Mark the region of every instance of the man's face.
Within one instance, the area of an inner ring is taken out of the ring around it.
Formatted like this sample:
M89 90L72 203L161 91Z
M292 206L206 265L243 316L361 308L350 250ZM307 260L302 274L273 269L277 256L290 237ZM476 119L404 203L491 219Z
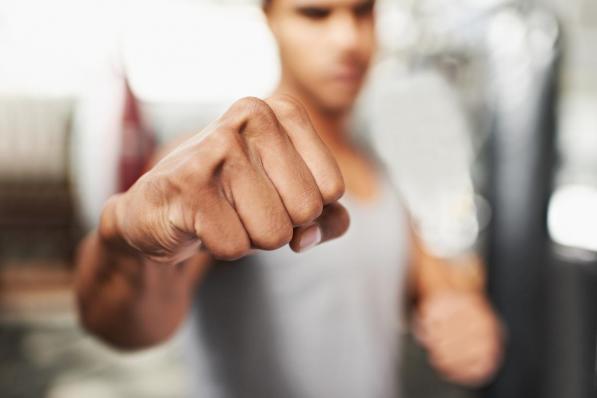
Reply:
M271 29L278 43L284 75L299 89L311 97L327 111L336 112L346 111L352 106L361 87L376 46L373 8L375 0L273 0L266 12Z

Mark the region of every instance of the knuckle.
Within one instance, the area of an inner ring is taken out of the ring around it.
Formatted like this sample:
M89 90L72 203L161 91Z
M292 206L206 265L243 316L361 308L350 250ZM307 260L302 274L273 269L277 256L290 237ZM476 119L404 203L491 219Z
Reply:
M231 105L227 112L218 119L219 124L228 127L238 133L244 133L247 129L254 130L262 130L266 131L271 130L277 131L276 127L279 125L275 113L267 102L256 97L246 97L236 101Z
M234 107L236 107L246 114L251 118L256 118L260 120L272 122L276 119L273 111L269 105L264 101L258 98L254 97L246 97L236 102Z
M240 99L233 104L233 107L238 107L249 112L261 109L263 107L267 107L267 104L262 100L256 97L249 96Z
M290 222L279 222L269 226L269 228L265 228L259 233L252 237L254 244L259 248L265 250L275 250L286 245L291 241L293 234L293 229Z
M213 247L208 249L209 251L216 259L226 261L233 261L243 257L247 255L250 251L250 244L246 241L241 242L230 242Z
M268 101L271 105L281 117L288 118L303 118L307 115L304 106L296 99L287 95L277 95L272 97Z
M232 123L238 133L246 139L250 147L254 141L259 142L263 145L274 137L282 137L283 129L274 111L266 101L253 97L247 97L238 101L233 105L231 113L236 115L236 122Z
M309 223L318 218L322 214L323 210L323 203L321 199L312 195L308 198L307 198L301 202L301 205L297 207L290 210L292 220L295 225L304 225Z
M327 204L335 202L343 196L345 192L345 185L344 180L340 177L334 178L327 181L320 187L321 195L325 203Z

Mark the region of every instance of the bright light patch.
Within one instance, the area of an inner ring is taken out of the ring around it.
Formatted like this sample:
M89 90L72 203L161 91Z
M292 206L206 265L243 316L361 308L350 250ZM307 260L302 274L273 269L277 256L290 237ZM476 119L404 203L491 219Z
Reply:
M208 6L190 3L176 3L160 1L143 5L125 30L123 44L123 57L134 92L143 100L150 102L192 101L227 102L247 95L264 96L274 89L279 77L278 59L274 43L262 13L257 7L245 6Z
M597 252L597 188L580 185L573 185L560 188L556 191L551 200L549 208L548 219L548 225L550 234L552 238L556 243L573 248L593 251Z

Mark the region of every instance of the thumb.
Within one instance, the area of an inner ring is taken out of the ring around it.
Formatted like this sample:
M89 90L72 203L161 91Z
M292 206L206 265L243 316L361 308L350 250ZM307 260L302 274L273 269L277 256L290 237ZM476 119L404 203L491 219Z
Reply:
M293 237L290 243L290 248L296 252L303 252L312 248L322 243L342 236L347 230L350 223L350 219L347 211L343 206L338 203L333 203L324 207L322 214L315 222L307 226L303 226L295 228Z

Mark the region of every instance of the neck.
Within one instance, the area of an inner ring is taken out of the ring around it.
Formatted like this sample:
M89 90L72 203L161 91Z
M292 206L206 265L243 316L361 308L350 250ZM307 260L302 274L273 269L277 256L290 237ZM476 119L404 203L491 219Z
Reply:
M313 125L320 137L332 152L338 151L342 151L350 146L350 139L347 127L350 111L346 110L339 111L327 109L317 102L312 96L305 92L287 79L283 79L275 91L275 94L284 94L289 95L300 100L306 109Z

